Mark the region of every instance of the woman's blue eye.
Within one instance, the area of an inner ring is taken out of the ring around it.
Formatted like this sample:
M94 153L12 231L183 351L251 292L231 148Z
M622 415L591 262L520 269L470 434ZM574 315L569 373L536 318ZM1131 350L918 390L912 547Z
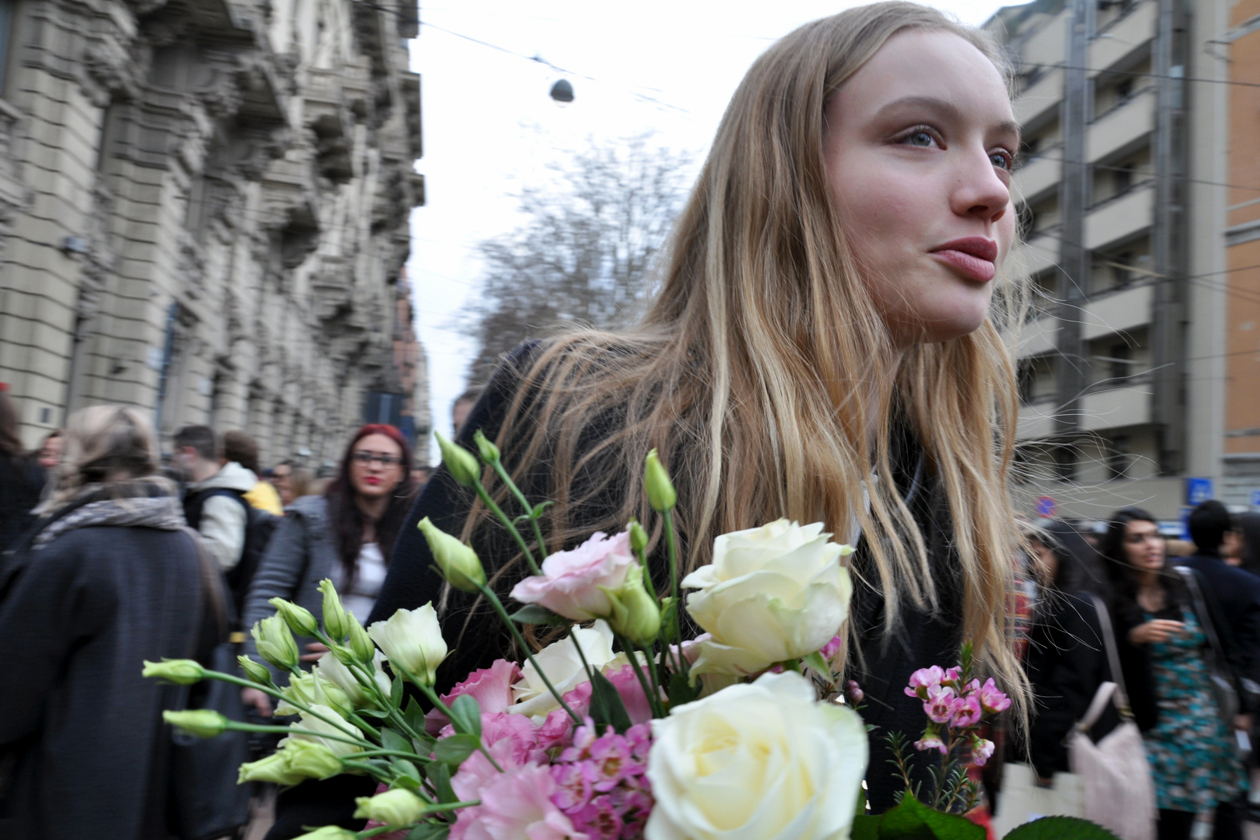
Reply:
M991 153L990 158L993 165L1000 168L1008 170L1013 169L1013 159L1011 155L1004 151L1000 151Z
M917 146L925 147L933 144L934 139L930 133L926 131L915 131L905 137L904 140L907 144Z

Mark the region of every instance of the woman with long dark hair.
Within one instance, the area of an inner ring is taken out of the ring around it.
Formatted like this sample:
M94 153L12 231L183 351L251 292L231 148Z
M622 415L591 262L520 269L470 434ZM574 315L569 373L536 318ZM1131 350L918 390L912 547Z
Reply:
M1211 837L1216 805L1234 801L1245 786L1245 775L1230 729L1221 721L1210 681L1212 615L1204 615L1181 575L1166 563L1164 540L1152 515L1139 508L1125 508L1114 513L1099 547L1112 585L1111 611L1131 706L1143 733L1156 790L1160 840ZM1207 594L1205 583L1198 587Z

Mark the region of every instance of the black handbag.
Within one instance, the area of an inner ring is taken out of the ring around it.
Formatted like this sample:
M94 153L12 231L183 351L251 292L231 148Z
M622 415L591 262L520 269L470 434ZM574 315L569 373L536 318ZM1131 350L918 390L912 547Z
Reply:
M232 834L249 821L250 786L237 784L239 766L248 759L248 732L226 731L214 738L203 739L172 729L170 766L171 828L181 840L210 840ZM233 721L245 721L245 712L238 686L218 680L206 680L193 686L182 686L176 709L213 709ZM238 642L226 641L215 646L206 665L213 670L233 674L237 668ZM222 587L222 573L203 547L198 535L188 529L196 544L202 565L203 582ZM206 609L207 598L203 598L202 610Z
M1208 658L1209 688L1217 706L1218 716L1228 729L1233 730L1234 721L1240 710L1240 702L1229 662L1225 655L1214 626L1213 613L1209 611L1207 602L1197 577L1193 570L1185 567L1175 567L1186 583L1195 605L1195 610L1209 642L1210 649Z

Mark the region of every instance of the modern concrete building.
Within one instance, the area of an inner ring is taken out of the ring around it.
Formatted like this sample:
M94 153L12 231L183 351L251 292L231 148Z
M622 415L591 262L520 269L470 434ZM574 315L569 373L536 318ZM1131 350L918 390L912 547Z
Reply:
M408 71L408 41L418 28L414 6L339 0L0 0L0 374L20 406L26 443L61 424L67 412L102 401L150 408L164 435L189 422L245 429L258 438L266 461L301 453L318 462L337 456L349 430L362 422L369 392L400 392L402 372L395 362L397 281L409 250L408 213L424 199L424 182L413 166L421 151L419 77Z
M1164 520L1175 520L1202 484L1189 479L1210 479L1216 496L1222 493L1226 384L1225 327L1232 302L1226 294L1226 139L1230 118L1229 66L1221 42L1229 27L1225 0L1038 0L999 11L987 25L1006 45L1020 75L1015 110L1024 132L1024 162L1014 177L1025 244L1017 255L1035 279L1038 300L1019 347L1022 403L1018 432L1021 506L1031 515L1039 507L1069 518L1100 519L1121 505L1140 505Z

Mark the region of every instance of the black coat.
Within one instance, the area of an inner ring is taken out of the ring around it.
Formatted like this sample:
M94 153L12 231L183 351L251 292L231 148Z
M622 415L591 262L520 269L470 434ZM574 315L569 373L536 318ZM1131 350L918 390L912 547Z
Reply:
M10 457L0 453L0 554L9 548L32 521L31 511L39 502L44 483L44 472L32 458Z
M1056 594L1050 596L1036 618L1030 633L1026 666L1034 697L1034 706L1028 745L1029 757L1038 774L1046 778L1069 770L1065 740L1077 722L1083 717L1102 683L1113 679L1095 604L1087 597ZM1120 720L1112 703L1091 731L1091 737L1097 740L1109 733Z
M1178 565L1193 569L1206 584L1205 598L1213 596L1220 615L1214 624L1236 677L1248 680L1260 689L1260 577L1227 564L1218 555L1202 553L1173 561ZM1239 692L1246 712L1257 711L1254 704L1260 699L1252 689Z
M36 552L22 550L8 558L0 574L0 670L6 685L0 693L0 836L9 840L147 840L167 837L167 755L170 738L160 712L175 707L177 689L141 677L142 661L193 657L197 645L200 586L198 556L190 537L181 532L148 528L95 526L69 531Z

